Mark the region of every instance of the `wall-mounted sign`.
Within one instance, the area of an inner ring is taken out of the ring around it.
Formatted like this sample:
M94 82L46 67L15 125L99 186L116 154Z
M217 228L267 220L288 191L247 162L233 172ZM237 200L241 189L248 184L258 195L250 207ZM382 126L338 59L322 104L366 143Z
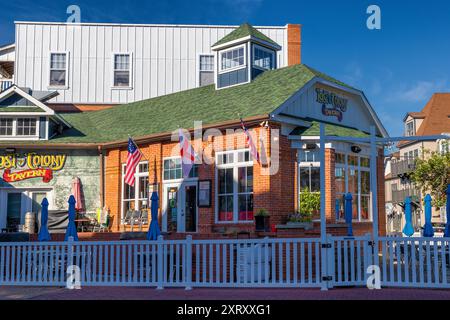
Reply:
M211 207L211 180L202 180L198 182L199 189L198 192L198 207Z
M319 88L315 89L317 96L316 101L322 105L322 113L326 116L337 116L338 121L342 121L343 117L343 113L347 111L348 99L340 97L333 93Z
M58 171L64 168L66 160L66 155L54 155L31 153L27 153L22 155L16 154L0 155L0 169L4 169L3 176L3 180L6 182L14 182L34 178L43 178L43 182L47 183L51 181L53 177L53 171ZM24 169L16 172L11 172L11 169Z

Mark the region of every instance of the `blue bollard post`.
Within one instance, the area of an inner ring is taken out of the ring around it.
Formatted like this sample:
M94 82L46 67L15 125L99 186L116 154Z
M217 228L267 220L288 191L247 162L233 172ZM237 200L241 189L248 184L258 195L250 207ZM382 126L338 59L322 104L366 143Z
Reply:
M446 237L450 237L450 183L447 187L446 196L446 218L447 218L445 230L444 235Z
M425 203L425 222L423 234L424 237L433 237L434 235L434 231L431 223L432 215L432 203L431 205L432 200L431 195L427 194L424 199Z
M404 207L405 213L405 225L403 231L403 232L406 236L411 237L414 233L414 229L412 223L412 214L411 203L411 199L410 197L406 197L405 202L405 209Z
M351 193L347 193L345 196L345 220L348 226L348 230L347 235L352 237L353 236L352 223L352 195Z

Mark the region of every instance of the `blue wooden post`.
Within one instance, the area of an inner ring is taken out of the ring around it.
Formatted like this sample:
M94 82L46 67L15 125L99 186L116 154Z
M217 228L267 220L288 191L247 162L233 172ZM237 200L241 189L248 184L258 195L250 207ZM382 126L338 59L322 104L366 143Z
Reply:
M347 193L345 196L345 220L348 226L348 230L347 235L349 236L353 236L352 223L352 195L351 193Z
M432 200L431 195L427 194L424 199L425 203L425 222L423 234L424 237L433 237L434 235L434 231L431 223L432 215L432 203L431 205Z
M412 216L411 199L410 197L406 197L405 200L405 209L404 207L405 213L405 225L403 229L403 232L406 236L411 237L414 233L414 229L412 223Z
M340 200L336 198L335 203L335 216L336 222L339 221L339 217L340 205Z
M450 184L448 184L446 194L446 224L444 236L446 237L450 237Z

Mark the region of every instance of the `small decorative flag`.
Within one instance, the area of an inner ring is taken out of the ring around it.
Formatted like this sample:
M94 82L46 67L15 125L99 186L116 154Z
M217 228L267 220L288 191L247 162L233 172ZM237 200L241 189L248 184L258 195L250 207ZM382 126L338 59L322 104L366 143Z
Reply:
M246 143L248 144L250 148L250 152L254 160L256 160L260 165L260 157L256 146L254 143L248 130L245 126L243 121L241 117L241 120L240 118L242 130L243 129L246 136Z
M183 176L184 178L188 178L191 170L194 164L195 158L196 158L196 154L189 140L184 135L182 129L179 129L179 134L180 152L182 163L182 168Z
M135 175L136 169L139 163L142 158L142 154L137 146L134 142L131 137L130 137L128 141L128 155L126 165L126 169L124 182L130 186L134 186L135 182Z

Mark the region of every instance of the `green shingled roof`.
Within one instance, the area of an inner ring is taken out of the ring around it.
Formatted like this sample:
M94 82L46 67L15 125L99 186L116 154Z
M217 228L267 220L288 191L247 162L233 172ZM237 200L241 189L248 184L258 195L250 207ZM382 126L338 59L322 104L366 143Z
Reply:
M354 137L358 137L362 138L370 136L370 134L361 131L357 129L339 125L328 123L325 126L325 134L328 136L333 136ZM316 121L311 121L312 125L309 127L299 127L293 130L289 135L313 136L320 136L320 122Z
M0 107L0 113L20 112L44 112L44 110L39 107Z
M276 46L280 46L277 43L259 31L249 24L245 23L221 39L212 46L213 47L229 42L249 36L251 36L269 43Z
M65 130L63 134L48 141L36 142L48 144L57 143L104 143L127 139L129 135L135 137L168 132L175 130L179 127L188 129L194 127L194 121L202 121L204 125L212 125L217 123L239 119L239 116L246 118L256 116L267 116L281 105L308 82L317 76L322 77L329 81L342 85L346 85L305 65L292 66L264 72L250 83L218 90L212 85L193 89L119 106L104 110L91 112L58 114L74 127Z

